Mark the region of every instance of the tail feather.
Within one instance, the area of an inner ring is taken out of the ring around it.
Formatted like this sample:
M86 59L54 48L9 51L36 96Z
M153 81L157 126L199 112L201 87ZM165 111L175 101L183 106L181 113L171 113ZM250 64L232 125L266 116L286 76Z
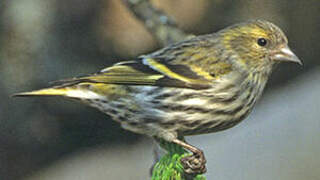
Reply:
M47 89L43 89L27 92L17 93L12 95L13 97L17 97L34 96L67 96L69 90L68 90L65 88L45 88Z
M62 87L57 88L53 87L55 88L49 88L32 91L28 92L24 92L11 95L14 97L23 97L42 96L63 96L72 98L89 99L98 99L103 98L101 95L95 92L88 89L85 89L77 87L68 87L60 88Z

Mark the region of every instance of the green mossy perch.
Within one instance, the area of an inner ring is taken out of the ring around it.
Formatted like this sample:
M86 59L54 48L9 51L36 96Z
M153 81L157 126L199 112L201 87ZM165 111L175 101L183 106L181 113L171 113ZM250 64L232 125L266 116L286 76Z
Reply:
M198 174L200 175L196 175L193 177L187 177L185 176L183 167L180 162L181 158L190 154L178 145L171 143L164 142L160 142L161 147L162 147L167 150L168 153L162 157L161 158L156 164L153 169L152 176L151 180L206 180L205 176Z

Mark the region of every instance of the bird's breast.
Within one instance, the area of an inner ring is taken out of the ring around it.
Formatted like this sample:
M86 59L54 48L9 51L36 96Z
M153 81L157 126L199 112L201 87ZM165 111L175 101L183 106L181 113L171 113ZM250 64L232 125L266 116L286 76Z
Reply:
M171 126L178 128L175 130L184 135L190 135L214 132L230 128L237 124L246 117L251 111L258 98L259 98L265 85L266 81L258 76L257 74L249 74L241 78L232 78L228 77L228 80L221 80L215 84L212 88L204 90L180 89L170 89L164 90L160 93L152 98L156 104L155 108L165 113L165 124L178 124L178 126Z

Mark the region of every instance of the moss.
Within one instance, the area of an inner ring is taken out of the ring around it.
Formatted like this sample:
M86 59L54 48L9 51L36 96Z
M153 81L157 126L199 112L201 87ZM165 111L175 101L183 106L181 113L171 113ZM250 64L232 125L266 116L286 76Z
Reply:
M152 180L202 180L206 180L205 176L198 174L200 175L196 175L193 177L185 177L184 170L184 169L180 162L181 158L190 154L181 147L180 146L173 143L163 142L161 140L160 144L163 148L167 150L168 153L162 157L161 158L156 164L154 167L152 174Z

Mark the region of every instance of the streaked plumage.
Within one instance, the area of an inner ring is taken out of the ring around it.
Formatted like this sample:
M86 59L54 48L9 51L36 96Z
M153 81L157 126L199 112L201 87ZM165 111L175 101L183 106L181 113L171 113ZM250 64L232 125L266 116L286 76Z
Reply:
M287 39L282 31L274 25L266 21L258 20L232 26L213 34L199 36L174 44L150 54L139 57L132 61L121 62L92 75L60 81L61 85L41 90L18 94L19 96L42 95L58 95L78 99L104 112L120 123L126 129L143 134L173 142L180 136L191 135L214 132L229 128L237 124L249 114L264 88L274 65L281 61L289 61L300 62L287 46Z

